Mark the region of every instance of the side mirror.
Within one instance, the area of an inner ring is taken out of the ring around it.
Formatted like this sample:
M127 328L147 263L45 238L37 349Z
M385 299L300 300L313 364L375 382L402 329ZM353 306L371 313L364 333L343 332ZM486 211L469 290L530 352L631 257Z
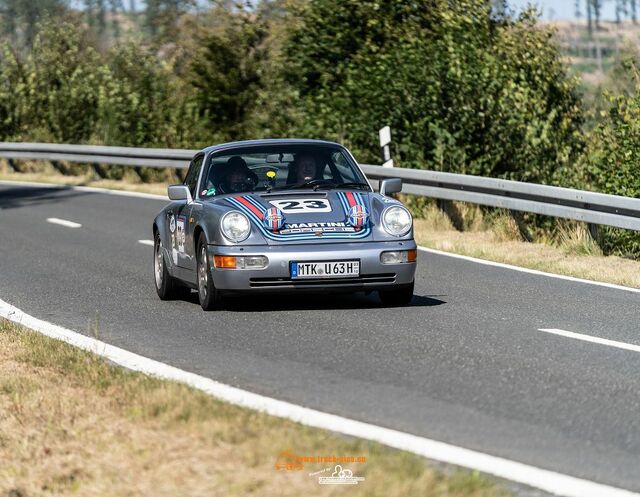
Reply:
M379 190L380 194L384 195L388 195L392 193L397 193L401 192L402 188L402 180L399 178L392 178L388 179L385 179L380 182L380 186Z
M192 201L191 194L187 186L183 185L172 185L168 187L168 195L169 199L177 201L184 200L188 203Z

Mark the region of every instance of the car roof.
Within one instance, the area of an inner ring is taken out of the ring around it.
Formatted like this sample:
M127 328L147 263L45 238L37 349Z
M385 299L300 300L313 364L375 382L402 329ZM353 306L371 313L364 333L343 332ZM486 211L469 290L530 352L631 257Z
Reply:
M344 148L344 146L335 142L311 139L298 139L288 138L286 139L270 139L250 140L230 142L211 146L204 148L201 152L209 153L221 150L238 148L255 146L266 145L328 145L336 147Z

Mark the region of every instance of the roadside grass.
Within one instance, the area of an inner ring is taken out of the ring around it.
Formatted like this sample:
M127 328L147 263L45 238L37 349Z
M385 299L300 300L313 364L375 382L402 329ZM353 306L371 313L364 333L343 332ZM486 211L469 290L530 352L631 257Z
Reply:
M166 173L170 181L156 182L145 182L130 168L125 168L124 176L121 180L100 178L87 166L81 164L69 169L69 174L62 174L49 163L44 161L20 161L20 172L12 171L4 159L0 164L0 180L49 183L58 185L73 186L84 186L165 195L167 195L167 185L180 182L177 178L172 178L170 173Z
M458 226L454 227L449 217L436 207L433 202L429 202L419 211L420 217L415 219L415 238L419 244L435 249L552 273L640 288L640 262L615 256L604 256L597 244L590 238L584 224L570 221L560 222L554 232L549 234L542 233L536 236L536 242L526 242L516 222L505 210L496 209L489 215L473 204L455 202L454 218ZM70 167L69 171L77 174L62 174L49 163L42 161L21 161L19 173L10 171L6 161L0 161L0 180L41 182L73 186L85 186L166 195L168 184L178 180L167 173L170 180L165 182L145 183L129 167L121 180L95 179L95 174L87 167Z
M421 212L421 218L415 219L414 234L418 244L440 250L552 273L640 288L640 262L615 256L604 256L596 242L591 239L583 223L567 221L560 222L553 233L535 237L540 241L532 242L524 241L522 234L515 220L504 211L497 210L488 216L483 216L481 209L467 204L455 204L465 220L464 231L456 230L448 217L434 205L427 205Z
M150 377L114 366L98 356L0 319L0 473L0 495L18 497L83 495L88 496L262 496L339 495L401 497L410 496L437 497L491 497L511 495L503 485L475 472L457 469L436 470L423 458L374 443L342 436L224 403L187 386ZM366 462L343 464L365 479L356 486L319 485L316 477L308 474L330 467L331 471L321 474L330 477L334 463L306 463L303 471L275 470L279 454L286 450L305 456L366 456Z

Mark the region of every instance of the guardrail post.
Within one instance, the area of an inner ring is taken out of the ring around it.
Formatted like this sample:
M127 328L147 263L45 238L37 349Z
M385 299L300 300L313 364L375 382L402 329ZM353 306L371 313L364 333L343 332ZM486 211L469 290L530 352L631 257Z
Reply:
M461 232L464 231L464 221L460 212L456 205L452 201L441 199L437 199L437 205L440 210L445 214L450 221L452 225L456 230Z
M517 211L513 210L509 210L509 214L514 221L523 240L527 242L533 242L533 237L530 232L525 222L524 217L522 212Z
M13 172L18 172L14 159L9 158L8 160L7 158L7 162L9 169Z
M102 170L99 163L91 163L90 165L93 172L95 178L98 179L104 179L106 176Z
M59 161L55 160L51 160L50 162L53 167L61 174L64 175L66 174L63 167L61 165Z

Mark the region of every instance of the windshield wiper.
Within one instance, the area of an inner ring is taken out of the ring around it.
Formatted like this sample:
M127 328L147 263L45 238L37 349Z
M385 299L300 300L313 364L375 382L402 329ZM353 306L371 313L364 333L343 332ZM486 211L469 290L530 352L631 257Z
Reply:
M316 187L320 185L324 180L318 179L313 179L301 183L284 185L276 189L279 190L286 190L311 187Z
M359 182L347 182L343 183L327 183L319 184L314 187L314 191L320 188L348 188L363 189L367 190L371 188L368 184Z
M369 190L370 188L369 184L358 182L347 182L343 183L333 182L322 179L313 179L301 183L285 185L272 190L281 190L302 189L311 187L315 190L327 188L351 188Z

